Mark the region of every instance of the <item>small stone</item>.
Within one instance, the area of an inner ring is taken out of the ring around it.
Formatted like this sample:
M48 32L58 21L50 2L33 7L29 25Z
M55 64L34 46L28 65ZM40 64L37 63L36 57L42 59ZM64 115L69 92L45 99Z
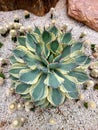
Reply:
M23 26L21 26L19 31L23 33L25 32L25 27Z
M96 106L95 102L91 101L89 102L88 103L88 107L94 109L96 108Z
M31 33L33 30L31 26L29 26L26 28L27 32Z
M54 118L51 118L49 121L50 124L52 125L56 124L56 122Z
M2 36L6 34L7 30L7 28L5 27L0 26L0 33Z
M95 58L98 58L98 52L94 52L93 55Z
M19 17L20 16L16 15L14 17L14 22L18 22L19 24Z
M90 74L92 77L97 78L98 78L98 69L93 69Z
M19 28L23 25L19 23L14 23L14 28L17 29L21 29Z
M14 23L10 22L8 26L9 26L9 29L14 29Z
M32 102L27 101L26 103L25 101L24 107L25 105L25 109L28 113L30 110L30 109L34 107Z
M20 118L21 122L24 123L25 123L26 119L27 118L21 117Z
M95 84L94 86L94 90L98 90L98 84Z
M10 34L12 38L13 36L13 38L17 36L17 34L16 30L12 29L11 31L10 29Z
M93 80L89 80L84 83L86 85L87 89L92 88L94 85L94 81Z
M89 67L89 69L92 69L90 70L94 69L98 69L98 61L96 62L92 62Z
M24 17L27 18L25 19L30 18L30 13L28 11L24 11Z
M82 102L84 99L84 94L80 94L79 97L79 98Z
M4 78L0 77L0 86L2 86L4 82Z
M12 87L10 87L9 90L9 94L13 95L15 93L15 89Z
M18 111L19 110L23 110L24 106L23 103L18 103L17 106Z
M16 111L17 107L16 103L11 103L9 106L9 110L12 112Z
M80 36L80 38L84 38L87 34L86 32L82 32Z
M98 53L98 45L95 45L94 51Z
M11 125L13 129L14 128L20 128L22 125L22 123L20 119L18 118L13 120Z
M57 21L53 19L52 22L52 23L54 26L56 22Z

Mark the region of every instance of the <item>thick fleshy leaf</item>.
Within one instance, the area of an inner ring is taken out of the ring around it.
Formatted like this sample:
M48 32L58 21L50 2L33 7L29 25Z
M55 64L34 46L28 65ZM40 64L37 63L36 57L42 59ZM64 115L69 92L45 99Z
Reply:
M68 92L70 93L66 94L67 97L71 99L78 99L79 98L79 94L77 90L76 92L72 91L74 92Z
M70 71L74 69L74 68L78 66L76 63L72 62L70 63L61 63L59 67L57 69L64 71Z
M26 37L22 36L20 36L17 38L18 42L19 45L27 47L26 46Z
M87 56L85 55L81 55L83 56L80 56L75 59L76 63L77 64L81 64L85 62L87 58Z
M17 62L13 54L10 58L10 63L13 64Z
M34 44L37 43L36 37L32 34L27 34L26 43L27 48L31 51L34 52L35 52L36 45Z
M68 46L64 47L64 48L62 52L61 58L65 58L65 57L70 55L71 51L71 46Z
M46 74L50 72L49 71L48 68L40 64L41 65L37 65L36 68Z
M32 88L30 94L31 92L31 96L34 101L38 101L43 99L47 97L48 93L48 88L44 83L44 81L46 77L46 75L42 75L39 80L37 84L35 85L33 89Z
M64 94L58 89L55 89L51 88L50 87L49 92L50 93L47 98L50 103L54 106L58 106L62 104L64 102L65 98Z
M34 32L38 34L39 36L41 34L41 30L36 26L34 30Z
M30 52L28 52L23 58L24 61L28 66L29 67L32 69L36 68L36 65L39 64L40 64L40 59L35 55Z
M23 59L22 59L27 52L27 48L26 48L23 46L20 46L16 47L16 48L13 52L16 60L19 62L24 63Z
M50 49L54 52L56 52L59 46L59 44L57 40L55 40L51 42L50 45Z
M46 43L50 42L52 38L49 32L45 30L44 30L42 34L42 39L44 43Z
M53 54L50 54L48 58L48 62L51 63L53 62L54 56Z
M36 52L40 57L42 53L42 51L43 51L41 46L40 43L37 43L36 46Z
M50 69L55 69L61 65L60 63L56 62L52 63L50 63L49 66Z
M54 72L50 73L47 75L46 81L45 79L44 83L48 86L49 86L53 88L58 88L64 81L64 79L59 76Z
M63 35L61 43L67 44L71 41L72 37L72 36L71 32L68 32Z
M90 63L91 61L92 60L88 57L85 62L85 65Z
M35 69L36 70L24 69L20 71L19 76L20 77L19 80L24 83L29 84L33 84L37 83L38 80L41 75L41 72L40 71Z
M77 42L76 44L75 42L71 48L71 53L73 53L74 52L82 49L82 43L81 42Z
M25 94L29 93L29 92L31 85L26 84L22 83L18 83L14 86L16 87L15 92L19 94Z
M37 101L33 104L35 104L35 106L40 106L46 103L47 99L46 98L39 101Z
M48 65L49 64L45 57L41 56L42 62L46 65Z
M57 27L56 26L52 26L49 30L49 32L53 33L53 34L57 35L58 31Z
M27 68L26 65L22 64L15 63L14 65L13 63L13 65L9 72L10 74L11 75L16 78L19 78L19 72L23 69Z
M69 73L67 74L74 77L80 82L84 82L89 79L88 78L88 77L86 73L77 71L72 71Z

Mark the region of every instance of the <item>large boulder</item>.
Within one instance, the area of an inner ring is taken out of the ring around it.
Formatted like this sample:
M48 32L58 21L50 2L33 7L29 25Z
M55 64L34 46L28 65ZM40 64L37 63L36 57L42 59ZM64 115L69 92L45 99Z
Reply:
M68 0L68 15L79 21L84 23L93 29L97 31L98 31L98 0Z
M9 11L18 9L22 9L27 10L39 16L42 16L47 13L50 9L50 8L55 6L58 0L0 0L0 11Z

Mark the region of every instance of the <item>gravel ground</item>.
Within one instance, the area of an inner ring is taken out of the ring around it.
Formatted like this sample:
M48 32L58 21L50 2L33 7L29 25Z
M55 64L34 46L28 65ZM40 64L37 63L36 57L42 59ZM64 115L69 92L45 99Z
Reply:
M86 102L87 101L94 101L97 105L96 109L93 110L84 108L82 102L80 101L76 102L67 100L63 105L59 107L61 111L59 113L57 109L45 110L43 112L38 108L33 112L17 111L13 113L10 113L8 109L8 105L13 101L15 101L16 97L14 96L9 96L8 93L8 89L11 85L11 82L9 78L8 72L10 65L7 65L9 66L5 68L6 79L7 78L3 86L0 87L0 122L4 123L4 127L0 127L0 130L11 130L10 122L15 118L18 117L22 116L27 118L27 122L19 129L17 130L98 130L98 91L93 91L92 87L91 89L85 91L81 90L84 93ZM89 40L93 43L98 44L98 33L83 25L84 24L79 23L72 19L67 16L66 11L65 0L60 0L57 5L55 9L56 22L57 26L61 27L65 24L69 25L68 29L69 29L73 28L72 32L75 39L79 39L78 38L82 31L83 32L85 31L87 34L87 38L86 36L85 40ZM0 25L4 25L3 26L7 23L12 22L14 18L14 15L17 14L20 16L20 23L21 23L26 27L30 25L34 28L34 24L43 27L43 26L51 23L50 16L49 12L47 15L46 15L42 17L38 17L32 14L30 19L25 20L23 16L23 10L16 10L18 11L4 12L0 12ZM12 50L14 46L12 41L11 41L9 35L5 38L4 38L0 36L0 41L4 43L4 46L1 48L0 53L0 57L7 58L11 55L11 51L9 50ZM54 121L52 124L49 119L53 119Z

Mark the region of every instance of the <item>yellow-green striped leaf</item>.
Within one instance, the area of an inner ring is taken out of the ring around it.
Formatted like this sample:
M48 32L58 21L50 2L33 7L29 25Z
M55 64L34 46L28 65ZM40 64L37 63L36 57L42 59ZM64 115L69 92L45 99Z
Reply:
M40 75L41 77L41 72L40 71L35 69L36 70L24 69L20 71L19 76L19 80L24 83L29 84L33 84L37 83L37 80L38 82Z
M50 103L54 106L58 106L62 104L64 102L65 98L64 94L58 89L56 89L50 88L49 90L49 94L47 98Z

